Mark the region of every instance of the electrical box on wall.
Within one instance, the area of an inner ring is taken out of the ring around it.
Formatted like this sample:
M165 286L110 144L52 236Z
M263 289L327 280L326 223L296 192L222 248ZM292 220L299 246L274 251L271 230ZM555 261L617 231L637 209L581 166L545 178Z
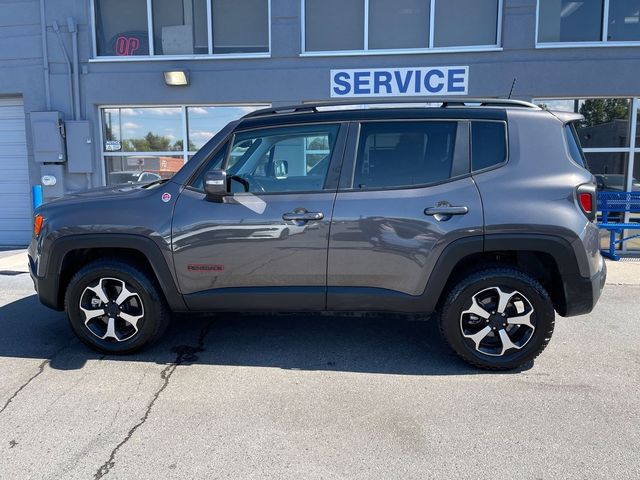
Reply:
M64 138L65 133L63 120L61 112L52 111L50 112L32 112L30 115L31 129L33 140L33 144L34 160L39 163L58 163L66 161L66 152Z
M88 121L67 121L65 124L66 136L67 158L67 168L70 173L93 173L93 142L90 130L90 125Z
M43 196L45 200L49 200L61 197L65 194L64 183L64 165L57 165L47 164L40 167L41 180L40 182L42 186Z

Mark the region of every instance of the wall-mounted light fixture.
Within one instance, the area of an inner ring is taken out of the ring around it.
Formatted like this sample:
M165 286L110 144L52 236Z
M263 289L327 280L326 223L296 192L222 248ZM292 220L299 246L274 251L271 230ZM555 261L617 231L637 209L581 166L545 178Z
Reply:
M163 72L166 85L173 86L186 86L189 84L188 73L186 70L179 70L177 71L165 71Z

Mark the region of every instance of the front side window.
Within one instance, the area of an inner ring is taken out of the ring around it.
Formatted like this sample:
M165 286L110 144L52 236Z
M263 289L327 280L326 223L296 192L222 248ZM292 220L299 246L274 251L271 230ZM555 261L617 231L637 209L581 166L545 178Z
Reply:
M440 0L435 3L435 47L471 46L478 45L497 45L497 28L499 1L495 0Z
M152 0L93 0L95 13L96 55L102 57L210 55L239 55L268 53L270 49L269 16L270 0Z
M362 124L355 168L353 187L357 189L405 187L417 186L441 182L455 176L456 140L459 122L432 121L428 122L399 122L381 123L375 122Z
M312 125L306 126L271 128L240 133L236 135L223 166L231 180L230 184L233 193L249 192L258 194L263 193L303 192L323 190L334 146L339 129L339 125Z

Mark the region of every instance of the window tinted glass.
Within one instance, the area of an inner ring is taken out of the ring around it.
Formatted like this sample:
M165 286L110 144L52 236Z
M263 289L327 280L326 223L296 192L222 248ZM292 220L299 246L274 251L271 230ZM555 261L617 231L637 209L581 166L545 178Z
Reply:
M364 49L364 0L305 0L305 51L323 51L360 50Z
M243 181L231 181L232 192L242 192L246 190L242 183L247 182L249 193L311 191L318 191L323 189L339 125L314 125L296 127L272 128L237 134L224 165L228 175L237 177Z
M219 169L222 165L227 151L228 143L223 146L220 149L209 161L205 168L200 172L196 178L191 184L192 187L204 192L204 177L206 173L214 169Z
M470 46L477 45L497 45L498 0L437 0L435 6L435 36L434 41L436 47Z
M154 54L159 55L206 54L208 50L207 9L206 0L153 0Z
M394 122L390 123L366 123L362 125L354 178L354 188L370 188L420 185L438 182L450 178L453 164L457 129L457 122Z
M392 2L385 0L369 0L369 49L421 48L427 48L429 39L429 0L396 0Z
M609 7L608 32L608 40L615 41L640 41L640 0L617 0L610 2Z
M486 168L502 163L506 160L506 141L505 124L501 122L472 122L472 167L474 171L480 170Z
M120 56L149 55L149 50L146 0L95 0L95 7L96 42L97 54L103 56Z
M598 41L602 40L602 28L603 0L585 0L581 1L563 0L539 0L539 42L567 42Z
M269 33L268 0L212 0L213 54L269 52Z
M565 131L569 148L570 154L573 160L578 164L586 168L584 157L578 140L577 134L573 125L568 125L565 127Z

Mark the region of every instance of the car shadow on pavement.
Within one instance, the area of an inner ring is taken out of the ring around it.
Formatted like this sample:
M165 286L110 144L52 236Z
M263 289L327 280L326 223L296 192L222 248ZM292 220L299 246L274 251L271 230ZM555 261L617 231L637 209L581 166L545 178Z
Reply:
M209 316L175 316L167 332L159 342L137 354L125 356L105 356L95 352L78 341L69 326L64 314L47 309L40 304L35 294L0 307L0 357L30 358L48 360L50 367L60 370L82 369L87 361L106 358L116 361L193 364L192 363L227 366L249 366L301 370L328 371L412 375L472 375L485 373L464 363L446 346L441 338L435 321L413 321L397 316L310 315L306 314L282 315L221 314ZM531 364L518 371L531 368Z

